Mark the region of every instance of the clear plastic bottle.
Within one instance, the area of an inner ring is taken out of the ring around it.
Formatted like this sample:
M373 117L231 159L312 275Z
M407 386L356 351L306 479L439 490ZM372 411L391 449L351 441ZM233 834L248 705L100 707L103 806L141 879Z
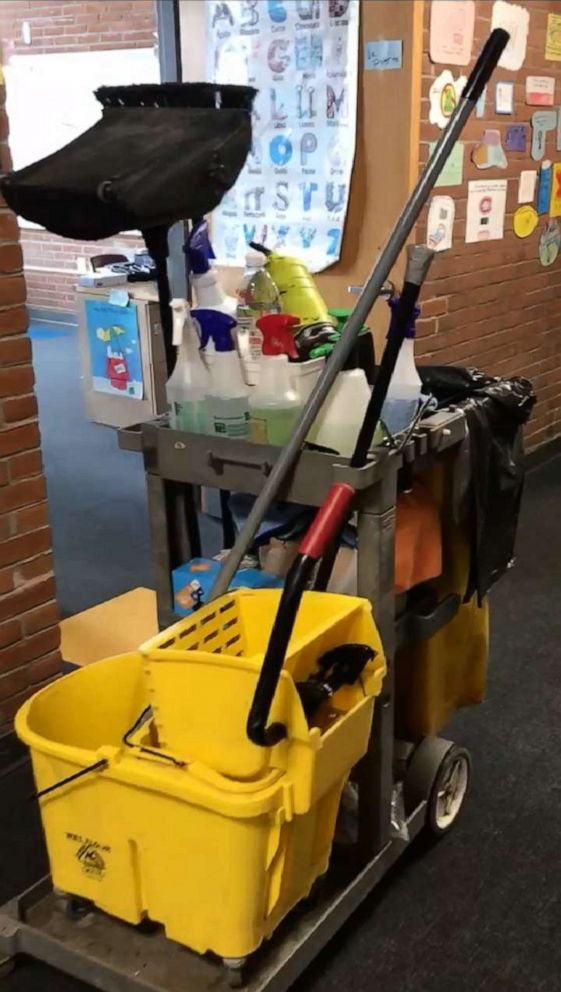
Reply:
M288 358L298 358L292 330L299 322L299 318L286 314L269 314L258 319L257 326L263 337L263 345L258 384L252 392L249 400L250 412L250 432L252 440L256 442L283 446L289 438L302 406L302 401L291 380Z
M206 405L209 433L231 438L249 438L249 391L242 377L240 362L232 337L232 332L236 324L235 319L218 310L197 308L192 311L193 318L197 320L201 329L201 340L204 347L211 338L214 344L214 355L210 373L210 381L206 397Z
M348 457L352 455L370 398L371 393L365 373L362 369L357 368L339 373L327 399L308 435L308 441L336 451L344 457Z
M407 429L413 420L418 410L422 389L422 382L416 368L414 354L415 332L415 322L420 313L420 308L415 308L414 315L408 327L399 352L398 357L381 414L381 419L388 430L395 435ZM394 297L388 301L393 314L398 301L398 297Z
M186 300L177 298L170 302L173 313L173 342L177 347L177 359L172 373L166 384L166 394L170 412L170 424L174 429L194 433L206 433L208 428L206 405L206 396L210 387L210 376L200 352L200 339L191 317L189 305Z
M238 326L238 345L242 358L251 361L259 361L262 354L262 335L257 326L258 319L266 314L281 312L281 306L278 288L265 267L267 260L265 253L250 248L246 255L246 267L238 295L239 300L236 317Z

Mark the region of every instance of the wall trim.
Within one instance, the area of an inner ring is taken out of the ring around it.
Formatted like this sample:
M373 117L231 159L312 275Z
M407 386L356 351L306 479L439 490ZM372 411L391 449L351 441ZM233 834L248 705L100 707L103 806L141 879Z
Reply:
M66 326L70 328L76 328L78 323L77 315L74 311L70 310L69 311L47 308L28 306L29 319L31 323L45 325L51 325L53 324Z

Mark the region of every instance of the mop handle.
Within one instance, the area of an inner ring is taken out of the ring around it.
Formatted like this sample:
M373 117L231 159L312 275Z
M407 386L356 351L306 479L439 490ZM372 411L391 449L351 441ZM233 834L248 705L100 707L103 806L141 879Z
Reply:
M498 27L491 33L470 75L457 105L390 236L380 254L347 322L345 329L300 415L289 441L281 451L238 536L235 544L218 575L210 594L211 600L226 592L270 505L297 459L306 437L331 389L336 378L350 354L360 331L366 321L379 294L468 119L483 89L490 77L509 39L509 34Z

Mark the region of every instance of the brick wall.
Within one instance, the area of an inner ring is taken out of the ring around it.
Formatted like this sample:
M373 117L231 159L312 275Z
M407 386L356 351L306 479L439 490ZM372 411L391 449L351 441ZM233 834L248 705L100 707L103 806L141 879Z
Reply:
M7 59L13 54L48 54L126 48L149 48L155 46L156 20L153 0L0 0L0 32ZM59 238L49 233L23 227L21 233L29 305L35 308L58 310L76 314L75 287L78 255L89 257L105 250L115 251L123 244L133 247L144 247L143 240L119 237L102 242L82 244ZM29 25L31 44L23 41L24 23Z
M45 484L42 465L30 341L27 335L26 293L16 219L1 201L0 206L0 734L8 728L19 705L42 684L56 676L60 671L59 632ZM5 139L7 132L4 88L0 87L0 132L4 137L0 149L0 163L3 170L10 167L9 153Z
M424 291L423 319L418 350L424 361L477 365L493 374L524 375L533 380L539 400L527 432L527 445L533 447L561 434L561 254L551 267L543 268L538 257L539 236L548 217L541 217L537 230L527 239L520 239L513 233L513 215L517 207L518 176L522 170L538 167L527 152L507 152L508 168L479 170L471 162L472 147L481 140L485 126L501 130L503 148L506 129L509 124L529 121L536 108L525 105L525 80L527 75L545 75L556 77L556 105L561 99L561 62L544 61L547 12L561 13L561 0L533 0L523 5L530 11L530 32L526 60L518 74L498 68L487 91L486 110L483 119L472 118L464 131L464 185L438 188L434 193L452 196L456 204L453 248L437 256L431 269L431 278ZM464 243L468 179L508 179L507 208L504 239L482 245ZM431 64L428 56L430 4L426 2L423 49L422 110L420 161L426 162L429 142L438 138L440 130L428 122L428 94L432 80L447 66ZM494 107L495 82L504 80L514 80L515 114L495 116ZM490 29L492 0L477 0L474 51L479 50ZM555 152L555 131L547 135L545 159L561 160L561 152ZM426 217L420 229L420 238L426 238ZM468 70L450 67L455 76Z

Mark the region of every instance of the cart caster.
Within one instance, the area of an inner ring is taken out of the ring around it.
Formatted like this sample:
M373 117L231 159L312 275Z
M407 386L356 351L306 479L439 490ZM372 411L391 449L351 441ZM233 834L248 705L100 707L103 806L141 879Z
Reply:
M92 910L93 904L88 900L81 897L70 895L68 894L64 899L64 911L67 918L74 922L78 922L84 919Z
M452 829L460 814L468 791L471 773L471 759L468 750L444 739L426 736L416 749L411 759L404 782L404 792L408 815L423 801L427 801L427 814L426 825L431 834L436 837L442 836Z
M16 965L16 959L13 957L0 957L0 980L9 976L13 971Z
M224 958L223 963L226 970L226 974L227 982L230 988L241 988L245 984L244 977L244 968L247 961L246 957L240 958Z

